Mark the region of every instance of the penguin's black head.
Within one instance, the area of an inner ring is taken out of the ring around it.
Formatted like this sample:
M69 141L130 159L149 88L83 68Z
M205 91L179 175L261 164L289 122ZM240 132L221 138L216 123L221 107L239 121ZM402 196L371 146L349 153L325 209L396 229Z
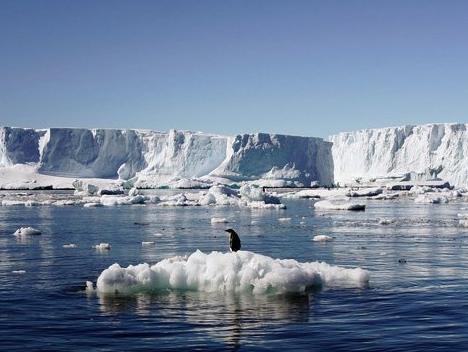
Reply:
M228 229L224 231L227 232L231 234L235 234L236 232L232 229Z

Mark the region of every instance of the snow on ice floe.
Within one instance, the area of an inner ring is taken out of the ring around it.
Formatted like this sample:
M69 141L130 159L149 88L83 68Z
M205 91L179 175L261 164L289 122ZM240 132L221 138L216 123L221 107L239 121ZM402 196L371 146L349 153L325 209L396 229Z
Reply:
M356 211L365 210L365 205L360 203L355 203L343 198L332 198L334 199L321 200L314 203L314 208L318 210L347 210Z
M32 227L22 227L18 229L17 229L14 234L16 236L28 236L41 235L41 231L36 229Z
M323 286L344 287L359 287L366 286L369 281L369 272L358 267L351 269L335 266L322 262L306 262L302 263L292 259L277 259L247 251L240 251L232 253L213 252L206 254L198 250L187 257L179 256L165 259L153 265L145 264L131 265L125 268L116 263L103 271L98 277L96 287L98 293L109 294L131 294L142 292L171 289L178 290L190 290L210 292L250 292L256 294L272 293L277 294L292 292L305 292L310 288Z
M333 238L333 237L326 235L317 235L313 237L313 241L318 242L327 242L335 240Z

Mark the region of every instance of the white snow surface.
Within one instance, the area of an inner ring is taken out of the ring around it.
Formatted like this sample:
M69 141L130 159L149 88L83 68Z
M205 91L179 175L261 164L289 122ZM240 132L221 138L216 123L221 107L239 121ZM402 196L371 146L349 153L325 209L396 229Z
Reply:
M320 138L279 135L265 133L224 136L194 132L171 130L167 133L144 130L54 128L40 130L4 127L0 129L0 174L3 168L9 170L13 175L7 178L0 177L0 188L35 188L27 183L42 179L41 184L65 187L70 187L75 178L89 178L126 181L125 185L129 187L136 186L140 188L174 187L179 188L207 188L215 183L231 184L247 181L270 185L307 186L316 181L323 185L332 184L333 178L331 144ZM92 193L96 190L78 182L76 186L77 192ZM16 165L29 166L28 177L20 177L26 173L17 168L12 170Z
M365 270L358 268L349 269L330 265L323 262L308 262L302 263L292 259L274 259L270 257L247 251L240 251L232 253L213 252L206 254L198 250L187 257L179 256L165 259L153 265L145 263L125 268L116 263L103 271L98 278L96 288L98 293L111 294L132 294L140 292L171 289L178 290L189 290L211 292L250 292L256 294L298 292L304 292L309 288L322 286L355 287L365 286L369 280L369 273Z
M456 186L468 186L468 137L467 124L443 123L412 126L408 126L363 130L351 132L339 133L328 138L333 144L332 150L334 167L334 178L336 183L343 184L351 183L357 179L366 180L374 178L416 179L429 179L437 177L447 181Z

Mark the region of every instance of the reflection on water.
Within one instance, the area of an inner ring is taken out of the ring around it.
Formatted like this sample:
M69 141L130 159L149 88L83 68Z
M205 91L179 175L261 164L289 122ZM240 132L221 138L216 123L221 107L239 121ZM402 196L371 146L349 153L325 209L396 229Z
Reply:
M156 310L163 319L170 320L176 314L179 318L197 327L213 338L223 341L228 346L240 347L243 335L251 336L255 331L260 331L264 328L291 323L308 323L310 314L310 300L313 296L306 294L274 295L230 294L209 293L188 291L184 292L169 292L154 294L140 294L132 296L98 295L100 308L104 314L117 315L124 313L133 313L141 317L151 317Z

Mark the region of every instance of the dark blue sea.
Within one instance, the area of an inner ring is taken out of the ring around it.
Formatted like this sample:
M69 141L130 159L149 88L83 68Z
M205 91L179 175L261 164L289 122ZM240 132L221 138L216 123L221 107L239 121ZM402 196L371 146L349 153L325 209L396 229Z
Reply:
M310 351L468 351L468 229L458 226L457 213L467 211L468 203L454 202L447 204L418 204L405 199L394 201L368 200L366 212L335 211L318 213L313 210L311 200L286 200L287 210L263 210L229 207L184 207L128 206L95 208L44 206L33 207L15 206L0 207L0 351L231 351L305 350ZM116 262L123 266L145 262L152 263L176 255L187 255L199 249L205 252L228 250L224 227L234 227L240 235L244 249L276 258L292 258L302 262L317 261L348 267L361 267L370 271L370 286L362 288L321 288L307 294L281 295L261 295L183 291L106 297L85 293L86 280L95 282L101 271ZM43 235L20 239L12 234L20 226L32 226L41 230ZM335 241L322 243L311 241L315 234L333 235ZM111 251L97 251L90 247L101 242L112 243ZM233 223L211 225L211 217L228 218ZM380 225L379 219L392 219L392 224ZM155 241L155 246L142 246L141 241ZM78 248L62 248L67 243L76 243ZM277 221L290 216L291 221Z

